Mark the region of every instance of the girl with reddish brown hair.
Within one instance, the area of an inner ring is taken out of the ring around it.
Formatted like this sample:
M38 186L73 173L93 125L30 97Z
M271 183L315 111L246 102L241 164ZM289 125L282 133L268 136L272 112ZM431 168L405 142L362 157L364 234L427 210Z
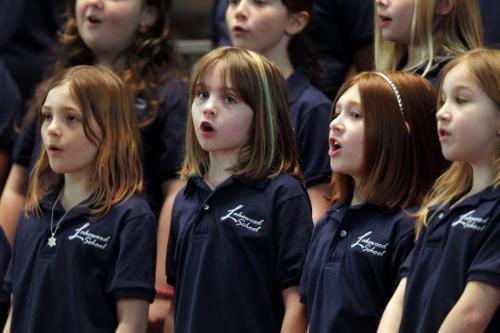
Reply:
M435 127L433 88L428 81L414 74L393 72L360 73L347 81L341 88L333 105L329 139L329 153L333 179L332 207L315 228L308 253L300 287L301 301L306 305L309 323L309 332L375 332L385 306L398 282L400 266L412 247L414 239L414 220L407 215L404 208L418 205L443 168L443 160L440 154Z

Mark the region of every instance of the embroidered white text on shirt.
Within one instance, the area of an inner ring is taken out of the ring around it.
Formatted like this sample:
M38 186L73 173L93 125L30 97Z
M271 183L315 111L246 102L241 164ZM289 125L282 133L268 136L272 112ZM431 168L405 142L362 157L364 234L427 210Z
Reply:
M251 231L256 232L260 232L264 219L256 220L246 216L241 212L237 212L245 206L243 205L239 205L233 209L228 210L228 214L222 217L221 216L221 221L228 219L232 220L236 225L241 226Z
M382 256L385 254L388 244L388 243L384 244L378 243L374 241L370 240L372 239L367 237L372 234L372 231L370 231L357 238L358 240L350 246L352 247L350 248L359 247L362 249L362 252L366 252L377 256Z
M473 210L467 213L460 216L459 219L454 222L453 222L451 226L454 227L458 225L460 225L465 229L471 229L477 231L483 231L486 227L487 221L488 223L489 218L485 218L485 219L478 217L471 216L477 211Z
M67 238L70 240L72 240L76 238L81 240L85 244L104 250L107 246L111 236L104 237L91 233L88 229L90 224L88 222L81 227L75 230L75 233Z

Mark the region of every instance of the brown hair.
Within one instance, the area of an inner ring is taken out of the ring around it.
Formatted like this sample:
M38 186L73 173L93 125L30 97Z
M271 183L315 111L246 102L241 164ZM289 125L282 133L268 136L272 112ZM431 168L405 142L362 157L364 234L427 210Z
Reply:
M134 112L132 97L125 83L115 74L110 70L101 67L87 66L75 66L61 72L44 82L39 88L39 98L36 102L36 110L40 113L46 97L50 90L65 83L69 83L70 93L82 113L82 121L85 135L92 141L96 143L97 137L90 124L92 117L102 131L102 138L97 158L96 165L89 184L94 193L88 205L91 215L97 217L106 214L112 206L121 202L142 189L142 167L140 157L139 135ZM26 211L41 214L40 202L50 192L63 181L63 176L53 172L49 164L46 149L42 146L37 160L30 176L30 182L27 195ZM39 126L41 127L41 116Z
M334 102L332 110L335 110L338 99L351 87L358 85L364 118L364 169L365 174L360 183L361 195L364 202L383 207L409 206L419 204L444 167L444 160L441 154L436 130L435 107L435 98L432 86L428 81L414 74L399 72L385 72L395 85L401 97L404 111L400 109L394 91L385 79L374 73L365 72L357 75L347 81L340 89ZM334 189L332 198L334 202L338 201L346 203L351 202L354 191L354 182L351 176L334 173L332 183Z
M139 97L145 99L148 105L148 113L143 119L139 119L139 126L144 127L154 121L163 97L158 92L159 87L164 83L168 75L180 75L179 65L179 59L170 36L170 22L171 0L145 0L145 5L155 12L155 20L152 26L139 29L133 42L122 54L126 64L123 70L117 71L119 75L127 84L135 97ZM75 16L75 10L76 0L67 1L66 12L67 21L60 35L60 41L62 45L61 54L53 69L52 74L60 71L69 66L78 65L91 65L95 63L95 57L92 51L88 48L79 34Z
M189 85L191 106L194 99L196 86L202 83L208 72L217 64L221 65L222 69L220 74L224 83L229 80L243 101L250 106L254 113L249 142L240 149L238 161L229 171L236 175L242 175L252 180L276 176L280 173L284 172L296 177L300 176L295 135L292 126L288 106L285 80L277 67L264 57L254 52L238 48L229 47L212 50L199 60L193 67ZM207 173L209 166L209 158L208 153L202 149L196 138L192 116L190 111L187 119L186 142L186 154L180 175L185 178L195 175L203 176Z
M442 71L438 96L441 96L443 82L445 77L453 68L462 63L466 64L468 70L471 78L497 106L497 111L500 111L500 50L489 50L480 48L470 51L448 63ZM425 198L421 208L417 213L416 235L418 237L423 228L427 225L428 221L433 216L428 216L429 207L439 204L441 208L448 204L452 199L462 195L469 191L472 185L473 179L472 167L468 163L460 161L455 161L446 172L442 174L435 183L431 190ZM496 154L494 158L494 163L495 173L493 186L496 187L500 186L500 159L499 152L500 150L497 144ZM439 110L443 104L442 98L438 98L437 106Z

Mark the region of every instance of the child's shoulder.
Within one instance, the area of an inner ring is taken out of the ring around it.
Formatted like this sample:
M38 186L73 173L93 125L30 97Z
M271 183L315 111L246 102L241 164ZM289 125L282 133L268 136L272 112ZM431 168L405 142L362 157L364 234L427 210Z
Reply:
M116 205L111 208L110 212L111 214L124 215L128 216L131 218L143 216L154 216L150 206L144 195L140 193L135 193L135 194Z
M289 103L293 106L295 104L300 105L307 104L311 108L315 108L319 106L326 106L329 110L331 102L327 96L312 84L306 76L302 69L296 69L292 74L287 80L287 84L288 92Z
M288 197L307 195L306 189L302 183L296 178L292 176L285 173L282 173L277 176L273 178L269 181L268 190L270 192L277 192L281 195Z

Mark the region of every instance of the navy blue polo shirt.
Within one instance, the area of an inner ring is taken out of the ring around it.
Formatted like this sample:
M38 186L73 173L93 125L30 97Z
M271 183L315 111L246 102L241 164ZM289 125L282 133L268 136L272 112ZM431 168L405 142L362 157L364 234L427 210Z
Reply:
M186 120L188 103L187 98L187 85L184 80L170 78L160 87L159 92L162 97L162 102L158 110L155 120L147 126L141 129L141 141L143 152L144 193L154 213L159 216L163 202L163 196L161 186L164 181L177 178L177 172L181 167L184 151ZM30 172L37 158L42 143L37 119L30 121L25 119L21 131L16 140L13 151L13 163L26 167ZM140 117L145 116L148 111L144 100L137 97L135 105L136 114Z
M53 54L57 46L57 31L63 26L63 17L66 1L62 0L17 0L13 1L0 1L0 21L2 25L0 32L0 62L4 62L23 98L25 101L31 97L34 89L44 73L46 66L52 62ZM1 80L3 89L5 84Z
M414 236L414 220L408 217L402 209L381 208L366 204L351 207L341 204L335 204L320 221L315 228L309 249L300 286L301 302L306 305L311 333L322 332L375 332L385 307L392 295L400 279L400 266L413 246Z
M214 0L212 6L210 16L210 38L216 47L228 46L232 45L232 43L226 22L226 11L228 4L228 0Z
M0 150L11 152L14 140L14 125L17 117L21 109L22 104L21 100L21 96L18 88L4 64L1 58L0 61L0 80L1 84L0 93L0 104L1 108L0 117Z
M322 183L329 183L331 175L330 163L328 153L329 117L331 107L331 103L326 96L317 89L313 87L305 75L302 69L296 69L287 80L288 99L292 121L295 131L299 151L300 167L305 179L306 187L308 187Z
M452 57L448 57L443 59L439 61L433 60L431 67L425 76L426 79L431 83L435 90L437 90L439 86L440 81L439 80L441 71L450 60L452 60ZM406 54L401 60L396 67L396 70L402 71L404 67L407 64L408 58ZM425 65L410 71L421 76L424 72L426 67Z
M500 4L498 0L481 0L479 1L484 30L484 39L485 45L496 48L500 48L500 24L498 23L498 19L500 16Z
M177 172L181 167L184 154L185 140L186 119L188 110L188 102L187 83L183 80L179 79L169 78L162 86L159 90L160 95L163 99L154 122L141 130L142 137L143 157L144 179L144 192L149 203L155 214L159 215L164 199L161 187L162 183L165 181L177 178ZM141 104L139 99L136 103L136 110L141 116Z
M0 225L0 277L3 281L8 266L11 255L11 247L2 227ZM9 294L1 288L0 291L0 304L5 304L9 302ZM1 319L0 322L1 324Z
M404 301L403 314L400 332L437 332L445 318L462 294L467 283L471 281L482 282L500 288L500 222L500 188L489 187L481 192L469 197L452 208L448 206L437 212L419 238L411 257ZM485 332L500 332L500 311L498 308ZM436 212L437 206L430 210L429 214Z
M373 42L374 10L374 4L373 0L338 0L334 1L330 0L315 0L311 12L311 18L307 31L309 37L318 52L319 57L324 63L326 71L322 79L322 90L326 93L329 98L333 99L345 79L347 73L353 64L355 51L367 47L372 46Z
M62 221L56 235L56 247L48 247L47 242L50 232L51 211L56 195L50 195L43 202L43 219L33 215L21 217L16 233L16 238L11 261L4 285L13 292L13 305L12 332L104 332L109 333L114 332L117 326L116 300L127 298L153 300L155 293L154 287L156 247L156 228L153 215L145 199L139 195L135 195L124 202L115 206L102 218L90 219L86 208L81 206L74 207ZM62 217L64 210L58 201L54 211L54 223Z
M298 285L307 248L312 229L311 208L306 191L297 180L283 173L272 180L250 181L242 177L230 177L212 191L200 177L190 178L184 190L179 192L174 203L167 255L167 282L175 288L175 311L174 324L175 332L191 333L198 332L280 332L284 311L282 291L287 288Z

